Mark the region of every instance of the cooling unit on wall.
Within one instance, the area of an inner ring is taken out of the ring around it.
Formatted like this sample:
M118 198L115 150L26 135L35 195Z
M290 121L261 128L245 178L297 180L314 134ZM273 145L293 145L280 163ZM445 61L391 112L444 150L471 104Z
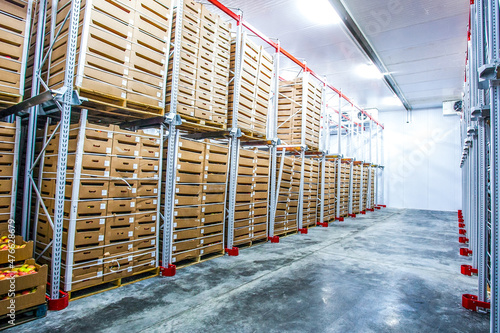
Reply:
M462 103L461 99L456 101L447 101L443 102L443 115L446 116L455 115L459 115L462 111Z

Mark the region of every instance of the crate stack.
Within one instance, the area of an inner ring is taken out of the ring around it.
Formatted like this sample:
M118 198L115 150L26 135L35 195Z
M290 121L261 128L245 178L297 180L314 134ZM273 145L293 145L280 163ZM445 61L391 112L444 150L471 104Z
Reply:
M363 167L361 162L352 162L354 163L352 171L353 172L351 176L353 180L352 181L352 214L359 214L361 211L361 206L363 198L361 198L361 193L362 169Z
M194 141L186 139L179 139L177 158L176 183L174 201L174 213L172 243L172 262L176 264L199 262L210 255L223 253L224 230L224 208L228 161L228 146L209 142ZM164 200L164 187L163 183L162 203ZM164 158L168 150L164 149Z
M340 181L340 204L339 202L340 208L337 216L344 217L348 216L349 210L349 197L350 171L350 162L346 160L341 160Z
M291 198L291 192L294 169L294 161L293 157L289 157L287 156L283 158L281 154L279 154L277 160L277 169L276 173L277 181L280 173L281 160L284 159L283 166L282 175L279 189L278 190L278 197L276 213L274 224L274 235L282 236L286 234L288 230L288 204Z
M292 145L302 145L302 117L304 117L304 109L302 109L304 95L306 99L305 104L306 113L305 126L305 144L313 150L317 150L319 146L320 128L320 121L322 105L322 90L313 83L303 78L298 78L292 81L284 81L280 82L278 108L278 137L287 144Z
M287 206L287 233L292 233L298 230L297 218L298 220L298 212L300 189L300 184L301 162L301 158L295 155L291 157L293 164L293 168L291 186L289 193L289 198Z
M319 161L315 159L305 158L304 177L304 183L303 206L303 227L311 227L316 226L317 220L318 191L319 175Z
M336 198L337 194L336 191L337 187L336 185L337 177L337 173L336 162L325 160L324 192L324 222L330 222L335 221L336 215ZM318 208L318 220L319 222L320 212ZM319 187L317 191L322 191Z
M238 127L245 133L255 137L266 137L267 118L270 96L273 67L273 57L261 47L257 45L245 37L242 44L241 80L240 85L240 93L238 97ZM231 67L232 71L229 97L230 105L228 116L228 123L232 123L235 84L236 83L233 79L236 68L236 39L233 39L231 46Z
M1 50L0 57L0 109L6 108L12 105L19 103L23 99L26 69L27 60L28 56L27 52L30 34L30 18L28 15L30 10L28 1L20 0L0 0L0 20L2 23L2 37L0 40L0 46Z
M368 207L368 197L370 196L368 183L369 179L369 174L371 171L371 164L367 163L363 163L363 196L362 200L363 204L363 209L366 210L367 208L371 208L372 207Z
M244 149L240 149L237 183L237 188L235 210L234 235L234 246L240 246L251 245L257 241L267 239L267 209L268 203L269 169L269 154L254 150Z
M82 105L86 108L97 110L112 116L122 118L126 115L135 118L140 118L164 114L166 77L169 48L171 5L170 1L144 0L110 0L95 0L91 2L81 2L80 17L75 74L74 88L78 90L80 95L89 100ZM52 52L42 73L50 89L57 89L63 87L66 64L69 20L67 20L61 33L55 41ZM66 15L71 8L72 0L59 0L56 7L49 6L50 20L56 19L55 28L51 33L51 26L47 25L47 33L44 46L47 50L51 44L50 34L59 31Z
M371 177L371 189L370 193L371 201L371 207L369 207L367 208L373 209L375 205L375 188L376 166L372 166L370 167Z
M12 207L13 196L15 197L17 181L17 171L15 167L15 160L18 153L16 145L16 138L19 134L15 123L0 122L0 233L8 231L8 221L13 215L15 207Z
M114 125L105 126L86 123L82 133L80 124L71 125L69 139L67 173L63 227L63 239L61 280L65 291L73 291L109 282L121 284L121 279L147 271L157 273L158 196L159 185L161 140L159 133L141 131L135 132L122 130ZM53 216L55 203L59 132L49 143L41 167L41 194L49 214ZM42 207L39 207L37 219L36 253L42 256L42 262L50 264L52 248L43 253L44 248L51 242L53 231ZM71 213L72 201L76 204L74 235L70 235ZM75 170L76 156L81 153L82 159L80 170ZM83 135L82 152L77 152L79 139ZM66 272L70 268L71 282L66 279ZM50 126L48 136L55 130L55 126ZM74 244L73 248L67 248L70 243ZM81 175L79 182L77 176L78 171Z
M182 21L182 35L180 43L180 50L179 75L176 79L178 84L177 97L177 112L189 126L201 127L207 129L226 129L228 105L228 94L231 38L230 32L231 26L220 17L210 11L204 6L193 1L184 1ZM167 90L167 112L169 112L172 89L173 71L173 54L169 62ZM174 14L172 33L172 42L175 42L176 20L178 8Z

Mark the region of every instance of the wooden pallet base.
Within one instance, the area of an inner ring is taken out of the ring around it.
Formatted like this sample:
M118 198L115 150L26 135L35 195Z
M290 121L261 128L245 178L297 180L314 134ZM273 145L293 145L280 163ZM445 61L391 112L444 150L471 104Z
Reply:
M68 296L70 301L71 301L97 294L120 287L121 286L126 285L147 279L158 276L159 274L159 266L154 268L148 269L143 271L132 274L131 276L119 278L118 279L106 282L96 283L95 285L75 290L68 292Z
M0 110L6 109L7 108L13 105L15 105L21 102L23 97L19 95L0 92Z
M212 253L207 254L190 259L187 259L174 263L177 269L183 268L186 267L204 262L210 260L220 257L224 256L225 253L223 249L222 251L219 251Z
M47 313L47 304L45 303L43 304L26 309L16 311L15 315L15 319L13 323L11 318L6 315L0 316L0 331L20 325L31 321L45 317Z
M267 237L265 237L265 238L253 240L250 240L243 243L238 244L234 244L234 246L239 248L242 249L247 248L265 243L268 241Z
M266 134L264 133L249 129L241 128L242 134L243 132L243 137L251 139L262 139L266 138Z
M194 131L219 131L227 129L227 124L223 124L214 122L207 120L191 117L186 115L180 114L180 115L183 120L183 124L178 128Z

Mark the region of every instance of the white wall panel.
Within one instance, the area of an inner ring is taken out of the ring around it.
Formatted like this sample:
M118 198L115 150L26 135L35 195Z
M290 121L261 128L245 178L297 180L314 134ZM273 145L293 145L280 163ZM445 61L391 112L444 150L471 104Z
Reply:
M460 209L461 199L461 175L459 165L461 148L459 130L459 120L457 116L443 117L441 109L413 111L412 122L407 125L405 111L395 112L380 112L380 121L385 124L384 138L385 160L385 202L389 207L449 211L455 211Z

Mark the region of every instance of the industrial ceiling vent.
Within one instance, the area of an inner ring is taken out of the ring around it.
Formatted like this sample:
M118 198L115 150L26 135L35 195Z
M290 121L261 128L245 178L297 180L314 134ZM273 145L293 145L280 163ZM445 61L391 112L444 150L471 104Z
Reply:
M443 102L443 115L445 116L458 115L462 112L462 100L457 100L459 101L447 101Z

